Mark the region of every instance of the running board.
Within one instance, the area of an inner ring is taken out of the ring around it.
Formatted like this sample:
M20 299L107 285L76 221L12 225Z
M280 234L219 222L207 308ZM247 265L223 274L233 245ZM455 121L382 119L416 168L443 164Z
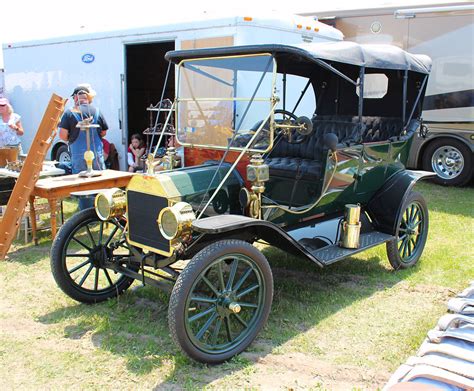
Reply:
M359 248L355 249L349 249L341 247L336 244L317 249L312 249L308 242L304 244L300 242L312 255L324 265L326 266L350 256L387 242L395 238L395 236L376 231L373 231L361 234L359 241Z

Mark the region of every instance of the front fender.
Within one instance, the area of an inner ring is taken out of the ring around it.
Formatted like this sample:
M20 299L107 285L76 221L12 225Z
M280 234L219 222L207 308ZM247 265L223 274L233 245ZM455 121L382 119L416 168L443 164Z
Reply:
M395 173L371 199L368 203L366 209L372 221L375 228L379 231L392 235L396 235L397 226L402 208L406 198L418 180L436 176L433 172L420 171L405 170Z
M253 237L255 240L262 239L271 245L296 255L303 256L307 258L321 267L324 265L281 228L275 224L270 222L239 215L229 215L224 215L209 217L195 220L192 225L193 230L202 234L207 237L204 241L212 240L212 236L221 239L228 237L238 238L240 235L243 238Z

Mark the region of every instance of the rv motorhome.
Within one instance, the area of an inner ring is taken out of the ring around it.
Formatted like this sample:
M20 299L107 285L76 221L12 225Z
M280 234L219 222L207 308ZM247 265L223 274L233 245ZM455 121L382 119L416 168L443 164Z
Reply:
M109 126L108 141L115 144L119 155L121 169L126 167L127 146L133 133L143 133L155 119L149 117L155 113L146 110L152 105L156 105L160 99L168 64L164 59L164 54L170 50L269 43L296 44L304 42L331 42L343 40L342 33L331 27L307 17L291 15L284 18L271 16L263 18L248 16L240 16L198 21L190 23L137 28L124 31L104 32L3 45L6 94L22 117L23 124L26 131L22 141L23 149L28 149L40 121L46 103L53 92L63 96L69 96L77 84L85 82L90 83L98 94L94 101L106 118ZM67 160L69 155L67 145L56 139L50 158L58 160ZM175 78L172 74L164 98L175 99Z
M470 2L461 2L417 7L385 7L366 9L329 11L305 13L304 16L312 16L342 31L345 39L359 43L393 44L411 53L429 55L433 61L433 66L424 103L422 132L413 140L408 167L434 171L437 175L436 182L448 185L463 185L468 183L473 175L474 153L474 5Z

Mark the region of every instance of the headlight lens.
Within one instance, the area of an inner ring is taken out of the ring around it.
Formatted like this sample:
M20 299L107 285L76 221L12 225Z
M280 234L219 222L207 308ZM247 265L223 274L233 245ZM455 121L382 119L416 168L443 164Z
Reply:
M159 227L161 232L166 239L170 240L176 237L178 229L178 222L177 218L170 209L166 208L161 216L161 220L159 222Z
M164 238L168 240L172 240L180 236L190 233L192 229L191 226L196 217L192 209L191 205L185 202L180 202L170 207L164 208L160 213L157 220L160 231Z
M95 209L97 214L100 219L104 221L108 220L113 217L119 216L124 214L126 210L126 199L125 192L118 188L113 188L105 190L97 195L95 199Z

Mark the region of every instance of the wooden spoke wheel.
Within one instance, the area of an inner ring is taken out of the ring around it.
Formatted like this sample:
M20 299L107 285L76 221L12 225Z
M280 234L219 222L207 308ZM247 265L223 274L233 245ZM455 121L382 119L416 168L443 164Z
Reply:
M207 363L220 363L243 351L254 339L267 320L271 306L273 291L273 278L268 262L261 252L248 243L237 240L224 240L210 245L197 254L186 267L178 279L172 293L169 308L169 326L173 338L186 354L195 360Z

